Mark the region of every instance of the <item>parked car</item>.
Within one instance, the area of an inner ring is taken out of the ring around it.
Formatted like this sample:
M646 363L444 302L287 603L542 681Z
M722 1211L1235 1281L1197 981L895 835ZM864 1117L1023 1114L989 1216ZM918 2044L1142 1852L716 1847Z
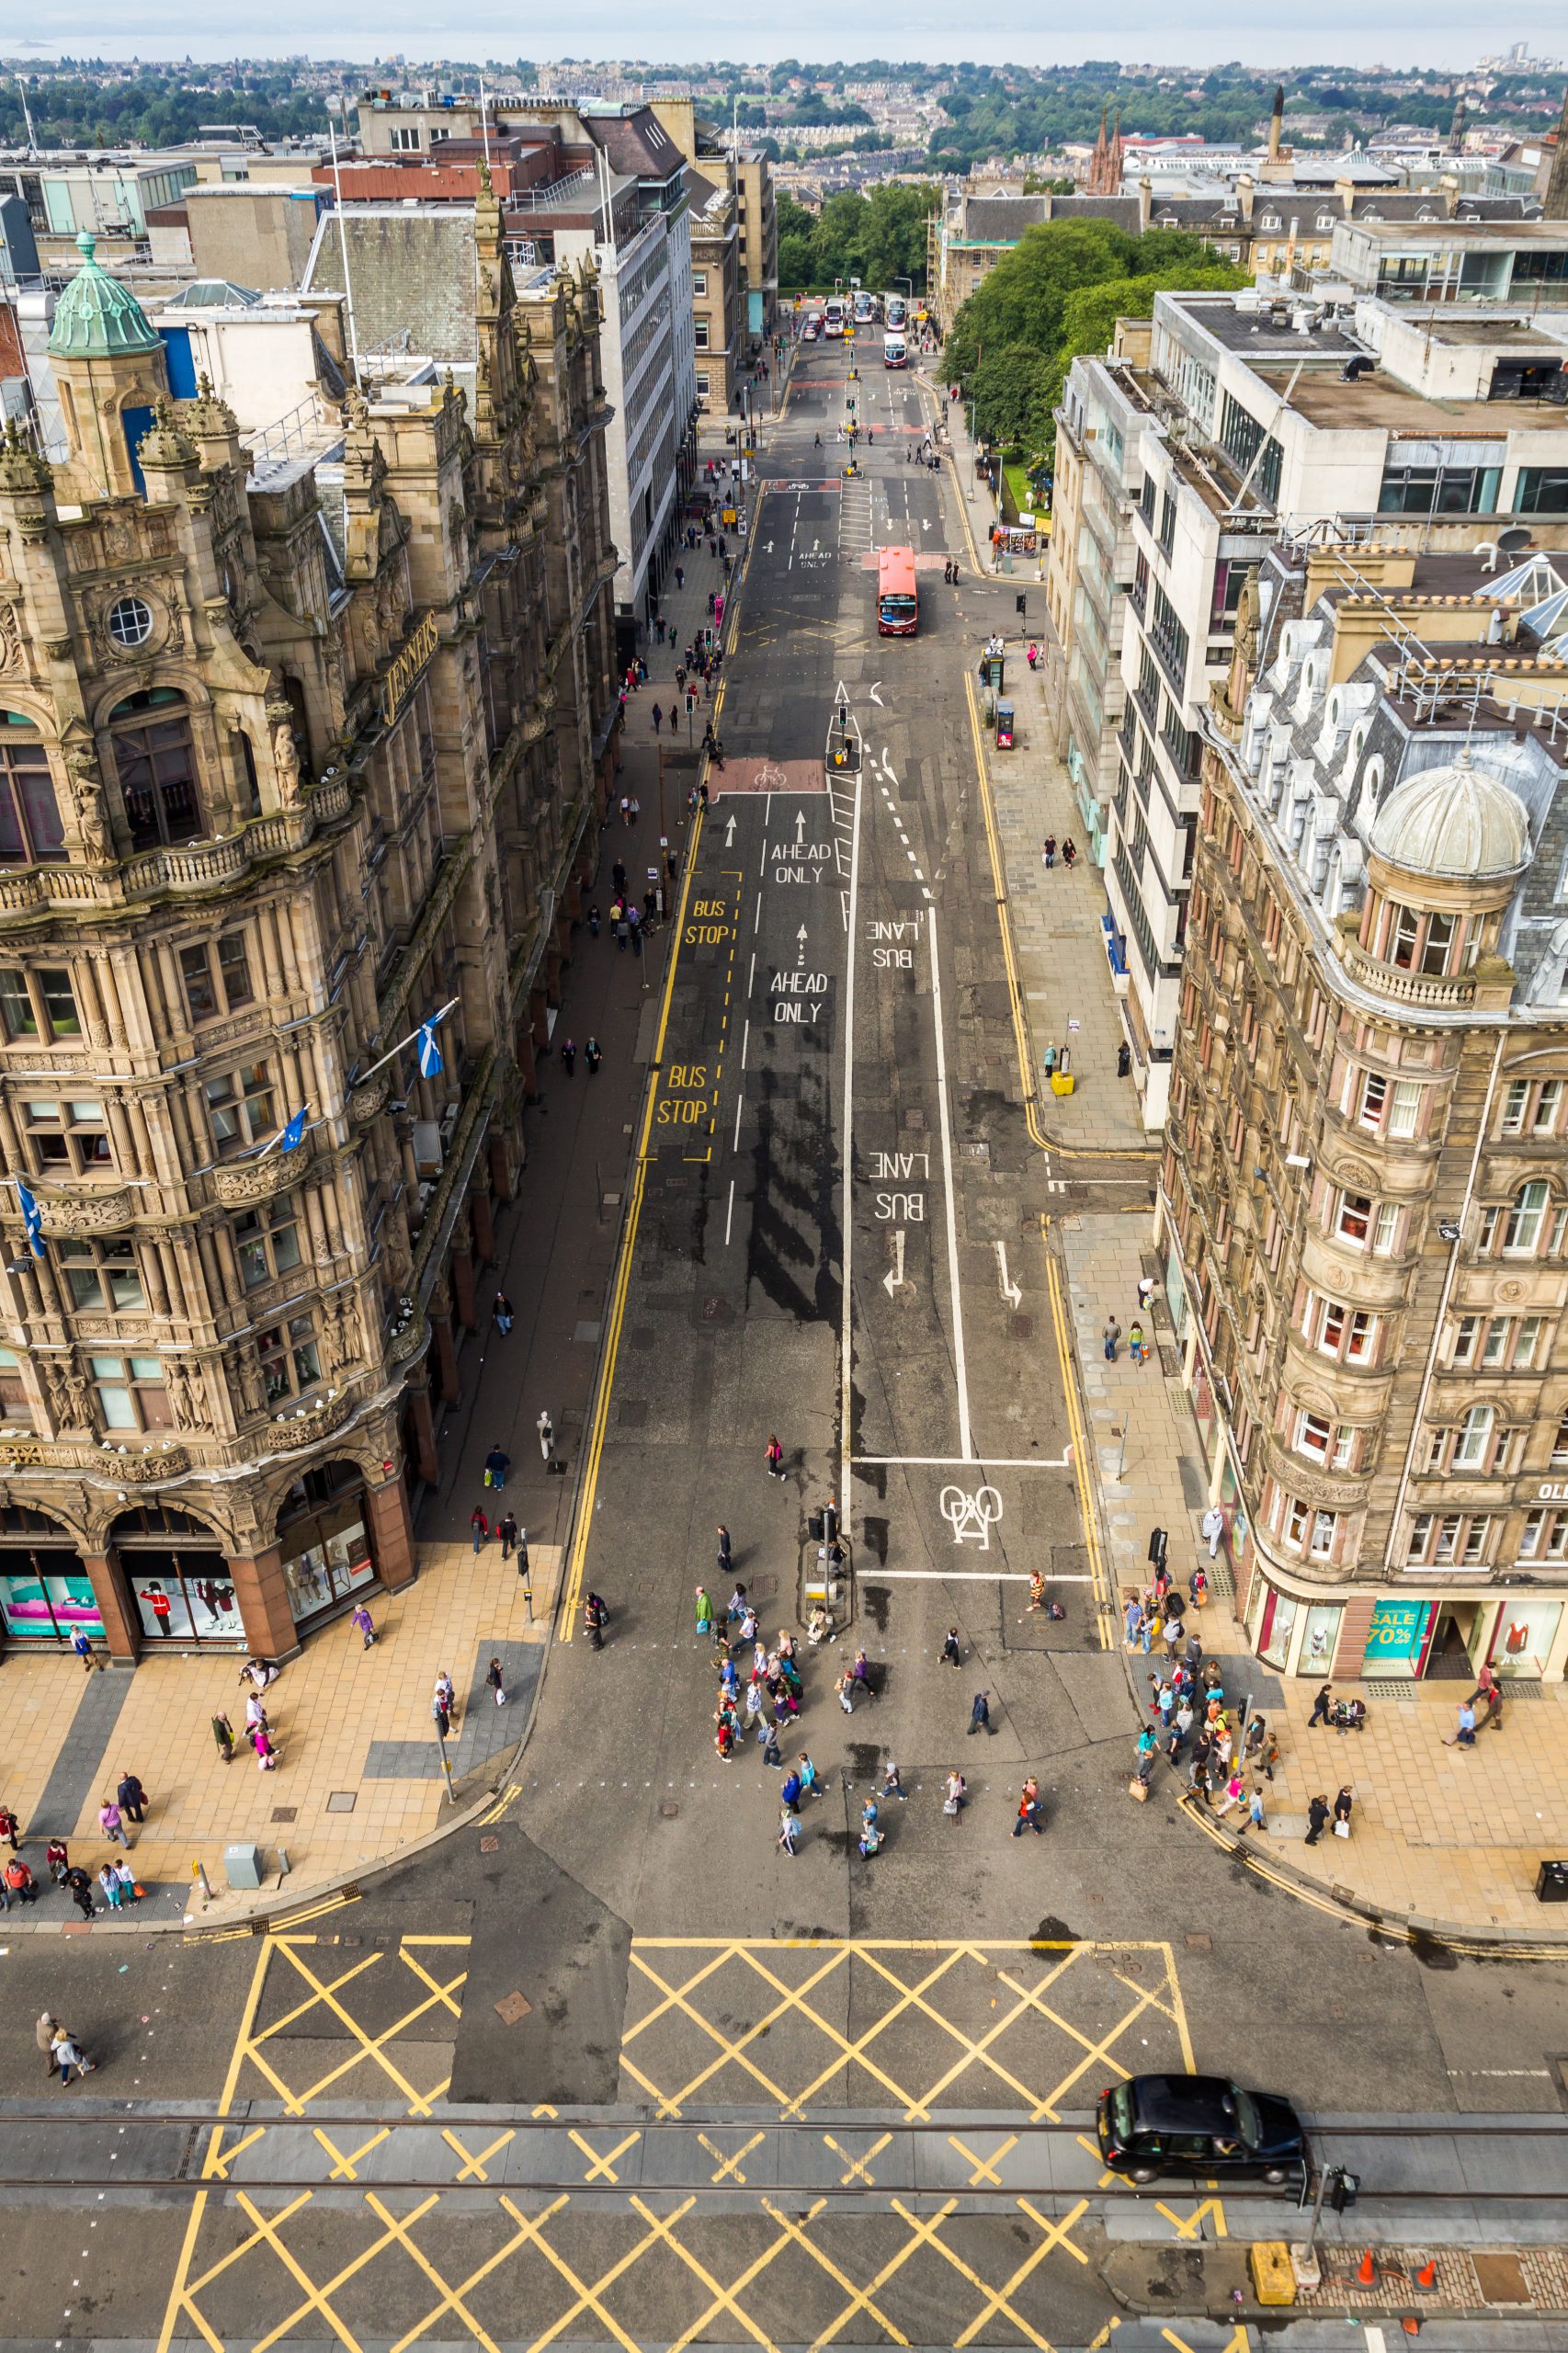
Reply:
M821 322L815 316L808 319L802 330L801 339L805 342L813 342L818 339L821 332Z
M1169 2173L1259 2177L1269 2183L1283 2183L1305 2167L1308 2154L1304 2131L1290 2102L1277 2095L1251 2092L1223 2078L1193 2075L1138 2075L1100 2094L1096 2117L1101 2157L1109 2168L1136 2183L1146 2183Z

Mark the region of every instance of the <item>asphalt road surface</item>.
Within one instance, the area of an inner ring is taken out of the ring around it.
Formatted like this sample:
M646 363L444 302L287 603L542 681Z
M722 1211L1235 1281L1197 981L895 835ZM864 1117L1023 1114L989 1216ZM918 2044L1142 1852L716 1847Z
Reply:
M1103 2079L1165 2065L1227 2071L1322 2113L1560 2112L1562 1972L1396 1947L1261 1884L1175 1816L1172 1791L1128 1802L1135 1716L1081 1509L1047 1221L1092 1197L1051 1195L1025 1129L969 677L1014 594L974 580L949 478L908 462L930 413L912 375L883 375L879 339L853 388L842 347L805 355L755 505L719 722L726 754L685 881L629 1252L606 1324L607 1372L572 1591L602 1593L612 1615L602 1652L562 1624L524 1759L494 1817L283 1938L14 1941L0 2025L9 2149L9 2337L171 2344L1090 2343L1118 2308L1100 2275L1122 2211L1077 2138ZM801 1626L819 1561L812 1518L834 1496L849 1540L853 1622L809 1660L799 1735L824 1779L793 1859L777 1850L778 1776L749 1740L729 1764L714 1753L715 1647L695 1631L694 1587L746 1584L768 1631ZM877 635L875 548L915 548L919 634ZM46 2004L72 2021L101 2063L80 2088L45 2083L31 2023ZM1171 2313L1182 2311L1181 2236L1216 2227L1202 2189L1167 2198ZM906 1796L882 1802L883 1849L858 1855L860 1809L893 1756ZM864 1643L880 1691L845 1716L832 1685ZM854 480L835 436L850 389L875 438ZM1010 1836L1019 1783L1032 1770L1044 1791L1044 1836ZM1066 1608L1060 1623L1025 1608L1036 1566ZM954 1766L969 1778L969 1809L945 1818L939 1785ZM1039 2171L1051 2126L1085 2181ZM768 1479L763 1448L778 1433L787 1476ZM967 1731L983 1690L990 1732Z

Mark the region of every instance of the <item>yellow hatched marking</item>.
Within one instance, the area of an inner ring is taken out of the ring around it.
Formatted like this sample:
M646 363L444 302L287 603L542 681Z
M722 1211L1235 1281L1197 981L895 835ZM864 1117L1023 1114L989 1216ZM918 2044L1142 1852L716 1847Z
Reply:
M1228 2234L1222 2200L1217 2197L1210 2197L1202 2200L1190 2214L1184 2217L1164 2201L1155 2200L1155 2210L1172 2224L1180 2238L1190 2239L1199 2237L1204 2219L1212 2218L1217 2237L1224 2239Z
M955 2339L955 2353L972 2341L998 2313L1003 2313L1045 2353L1049 2353L1047 2342L1018 2315L1011 2302L1017 2290L1054 2246L1061 2245L1082 2265L1087 2267L1090 2258L1066 2235L1087 2210L1087 2200L1081 2200L1059 2222L1049 2222L1028 2199L1019 2198L1016 2202L1043 2234L1040 2244L1025 2258L1000 2290L982 2289L987 2300L986 2307Z
M835 1957L835 1963L846 1962L853 1956L866 1961L900 1992L901 1999L853 2042L800 1997L813 1990L829 1971L820 1971L799 1990L792 2006L798 2007L839 2052L789 2104L785 2115L804 2115L806 2104L846 2061L853 2061L905 2107L906 2121L925 2117L927 2104L918 2100L867 2055L867 2046L908 2008L916 2007L960 2040L962 2033L921 1999L925 1991L946 1974L969 1949L956 1946L913 1988L884 1969L869 1949L846 1945ZM759 1976L787 1994L783 1982L758 1961L755 1951L748 1950L744 1956Z
M1103 2349L1108 2346L1114 2332L1120 2324L1119 2315L1111 2315L1091 2341L1086 2353L1103 2353Z
M919 2241L913 2237L905 2243L866 2287L858 2289L811 2238L806 2228L824 2210L826 2200L817 2200L805 2215L803 2223L781 2211L766 2197L761 2202L770 2217L845 2292L849 2300L829 2326L812 2340L812 2352L835 2341L846 2323L861 2311L873 2320L894 2343L907 2347L910 2341L876 2305L874 2298L915 2252ZM951 2212L951 2202L941 2211Z
M227 2179L229 2166L249 2148L266 2137L266 2126L256 2126L228 2149L210 2151L203 2173L210 2177ZM218 2138L222 2137L222 2127L218 2127Z
M337 1996L337 1993L383 1957L375 1953L328 1984L310 1968L290 1940L280 1940L278 1949L313 1993L312 1996L249 2042L246 2055L273 2084L293 2114L303 2114L306 2106L368 2060L375 2062L407 2101L409 2114L426 2116L449 2086L449 2076L426 2095L418 2093L389 2055L387 2046L428 2012L444 2006L456 2020L461 2013L454 1996L466 1980L466 1970L460 1970L444 1984L438 1984L403 1946L399 1956L428 1990L427 1995L379 2034L370 2037ZM307 2088L300 2092L288 2086L264 2055L261 2046L320 2003L340 2021L354 2047L350 2054Z
M489 2176L485 2169L490 2160L499 2152L508 2146L515 2136L511 2130L504 2131L484 2149L476 2155L470 2153L450 2128L443 2130L442 2137L456 2155L463 2160L454 2180L460 2184L472 2179L488 2185Z
M727 2157L705 2132L699 2132L699 2143L717 2163L717 2169L710 2177L712 2185L719 2185L728 2177L740 2186L744 2186L747 2178L740 2168L743 2162L767 2136L759 2130L738 2150Z
M949 2144L969 2162L972 2168L969 2187L976 2188L985 2181L999 2188L1004 2186L995 2166L1018 2145L1017 2135L1009 2134L993 2152L989 2159L980 2158L957 2134L949 2134Z
M1111 2055L1111 2048L1151 2007L1176 2023L1176 2011L1161 2000L1154 1991L1139 1987L1114 1970L1119 1982L1137 1996L1132 2006L1104 2037L1096 2041L1037 1997L1060 1972L1053 1972L1032 1995L1002 1969L997 1976L1022 1998L1011 2017L1016 2018L1032 2006L1083 2049L1083 2056L1040 2103L1035 2116L1057 2120L1062 2101L1097 2060L1126 2078L1131 2072Z
M581 2313L591 2312L626 2353L642 2353L635 2340L629 2336L601 2301L605 2290L631 2268L668 2228L682 2220L697 2201L688 2196L663 2225L655 2224L589 2288L543 2234L542 2225L570 2201L563 2196L553 2201L535 2222L522 2213L507 2196L501 2197L500 2203L518 2225L520 2234L540 2253L573 2290L576 2300L542 2335L533 2339L527 2353L539 2353L566 2330Z
M862 2157L856 2157L844 2148L831 2133L824 2133L824 2143L846 2165L847 2169L840 2177L840 2187L847 2187L855 2179L869 2188L875 2186L874 2177L869 2170L870 2164L891 2143L892 2133L885 2131Z
M391 2137L385 2126L374 2133L358 2148L347 2154L341 2152L327 2133L321 2127L314 2127L312 2135L333 2161L329 2180L358 2181L358 2176L357 2168L365 2156Z
M777 2353L771 2337L737 2302L739 2295L769 2267L787 2243L782 2234L748 2266L728 2290L722 2287L699 2259L675 2234L673 2228L648 2208L640 2198L633 2197L629 2203L656 2235L658 2243L668 2246L708 2290L713 2302L672 2344L668 2353L685 2353L685 2348L708 2336L711 2322L722 2313L728 2313L767 2353Z
M395 2241L437 2290L440 2298L391 2349L391 2353L405 2353L405 2348L415 2343L448 2311L457 2314L485 2353L498 2353L497 2347L469 2309L465 2300L475 2287L506 2259L520 2242L520 2234L494 2253L454 2290L443 2278L412 2237L413 2224L438 2200L433 2200L408 2217L406 2223L394 2217L373 2193L367 2196L366 2204Z
M571 2129L568 2136L584 2156L591 2161L584 2178L585 2186L599 2179L619 2187L619 2176L613 2170L615 2162L641 2140L641 2132L635 2130L631 2131L610 2151L603 2154L597 2152L575 2129Z
M1087 2135L1080 2134L1075 2136L1080 2146L1103 2165L1103 2160L1096 2140ZM1119 2177L1109 2169L1102 2169L1096 2187L1101 2189L1115 2186Z

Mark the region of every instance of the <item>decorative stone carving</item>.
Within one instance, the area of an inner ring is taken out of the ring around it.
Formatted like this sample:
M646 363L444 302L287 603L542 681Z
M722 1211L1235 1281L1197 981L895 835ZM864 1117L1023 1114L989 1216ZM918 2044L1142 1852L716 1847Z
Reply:
M292 1450L311 1444L342 1425L357 1409L358 1400L347 1392L328 1400L324 1395L312 1405L275 1417L270 1427L273 1445L282 1450Z
M45 1232L64 1234L98 1233L119 1230L132 1222L135 1204L130 1188L122 1186L101 1191L74 1195L40 1193L39 1199Z
M122 1452L117 1448L112 1452L105 1451L102 1460L118 1476L132 1483L158 1481L182 1475L190 1468L190 1458L185 1447L167 1442L150 1448L144 1445L141 1453Z
M214 1186L219 1200L229 1207L247 1206L271 1199L301 1177L305 1165L298 1152L286 1154L278 1148L268 1154L214 1171Z
M394 1328L387 1346L386 1354L389 1364L399 1365L408 1362L422 1351L429 1337L428 1325L424 1314L415 1314L400 1328Z
M43 1368L45 1387L51 1415L57 1428L92 1429L94 1420L91 1396L86 1381L74 1367L47 1362Z
M96 750L85 744L67 747L64 757L69 790L82 841L90 858L96 862L107 862L112 858L112 846L102 811L100 772Z
M348 1114L351 1123L358 1127L367 1126L380 1114L390 1097L391 1084L390 1073L377 1074L353 1089L348 1099Z
M267 708L275 769L281 805L287 808L297 806L301 796L301 766L288 707L270 702Z

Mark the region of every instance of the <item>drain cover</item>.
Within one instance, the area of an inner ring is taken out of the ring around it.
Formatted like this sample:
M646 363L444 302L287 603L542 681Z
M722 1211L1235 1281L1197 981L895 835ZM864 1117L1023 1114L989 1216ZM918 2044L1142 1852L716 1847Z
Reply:
M494 2011L507 2027L515 2025L530 2013L531 2006L519 1991L515 1990L494 2003Z

